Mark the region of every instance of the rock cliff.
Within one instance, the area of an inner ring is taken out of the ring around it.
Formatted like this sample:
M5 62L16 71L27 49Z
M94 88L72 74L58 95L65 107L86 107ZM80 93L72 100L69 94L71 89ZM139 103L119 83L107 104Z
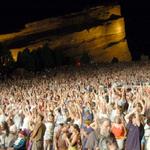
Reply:
M56 49L62 49L66 54L66 55L79 57L85 51L89 53L95 61L100 62L106 62L106 61L110 62L113 58L113 57L117 57L120 61L131 61L131 56L127 44L125 37L124 20L120 14L120 6L116 5L117 6L100 6L92 8L87 9L80 12L54 18L49 18L31 23L27 23L24 28L19 32L2 35L0 35L0 41L3 42L10 48L15 60L17 56L17 53L27 47L31 50L33 50L41 46L47 42L51 49L55 50Z

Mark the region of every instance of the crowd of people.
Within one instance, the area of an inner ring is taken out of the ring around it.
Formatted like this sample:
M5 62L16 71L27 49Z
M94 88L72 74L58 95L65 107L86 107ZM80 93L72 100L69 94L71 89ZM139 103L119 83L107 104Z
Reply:
M150 146L150 67L150 63L125 63L98 65L93 65L77 67L69 67L55 68L29 77L27 76L21 77L12 75L12 79L8 79L4 81L0 81L0 149L3 150L148 150Z

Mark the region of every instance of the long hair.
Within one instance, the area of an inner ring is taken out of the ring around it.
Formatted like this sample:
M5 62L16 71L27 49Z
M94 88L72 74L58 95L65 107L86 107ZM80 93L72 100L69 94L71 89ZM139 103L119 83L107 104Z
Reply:
M80 133L80 129L78 125L76 124L71 125Z
M3 128L6 132L6 136L9 136L10 130L9 132L9 127L7 123L7 122L4 121L2 124Z
M132 119L137 117L136 116L135 114L131 114L129 117L129 120L132 124Z
M106 121L108 121L110 125L111 123L110 119L106 118L102 118L100 119L99 120L99 124L101 125Z

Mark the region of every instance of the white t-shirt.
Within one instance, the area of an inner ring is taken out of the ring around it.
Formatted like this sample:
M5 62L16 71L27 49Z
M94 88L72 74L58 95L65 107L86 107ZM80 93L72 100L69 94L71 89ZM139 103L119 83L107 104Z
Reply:
M21 129L22 124L22 120L21 115L20 117L17 113L14 117L14 121L15 125L17 128L17 129Z
M146 150L149 150L150 144L150 136L147 141L146 148Z
M29 124L30 120L29 117L25 117L23 121L23 123L22 130L27 129L29 129Z
M66 119L66 116L63 114L61 114L57 113L56 116L57 116L56 119L56 125L58 125L62 123L65 123Z
M53 138L54 128L54 124L50 122L47 122L45 123L46 129L44 137L44 140L49 140Z
M128 110L126 111L131 112L133 109L133 103L129 102L128 105L129 103Z
M145 132L144 135L146 139L149 137L150 137L150 127L147 123L144 127Z
M108 118L108 115L106 113L100 112L98 114L99 119L104 118Z
M80 128L81 126L81 122L79 118L78 120L74 120L74 124L77 124Z
M125 99L121 99L116 103L120 106L125 106L126 102L126 100Z
M116 116L117 112L116 113L116 109L113 109L111 112L110 117L110 119L113 123Z
M6 122L6 118L4 114L1 114L0 117L0 124L4 122L5 120Z
M16 125L14 124L15 125L11 125L9 129L10 131L11 132L16 133L17 131Z

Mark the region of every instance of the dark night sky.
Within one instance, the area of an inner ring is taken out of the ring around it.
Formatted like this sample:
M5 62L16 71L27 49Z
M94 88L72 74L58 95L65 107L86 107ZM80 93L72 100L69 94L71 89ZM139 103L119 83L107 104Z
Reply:
M24 24L31 21L38 20L49 17L61 15L65 14L69 12L73 12L76 11L81 10L84 8L99 4L102 0L40 0L39 1L35 0L3 0L0 5L0 33L5 33L14 31L18 30L23 27ZM112 0L103 0L103 1L107 2Z
M150 56L150 8L149 1L147 0L121 0L122 11L123 17L124 15L126 30L126 34L128 45L132 55L133 60L137 60L141 54L145 54Z

